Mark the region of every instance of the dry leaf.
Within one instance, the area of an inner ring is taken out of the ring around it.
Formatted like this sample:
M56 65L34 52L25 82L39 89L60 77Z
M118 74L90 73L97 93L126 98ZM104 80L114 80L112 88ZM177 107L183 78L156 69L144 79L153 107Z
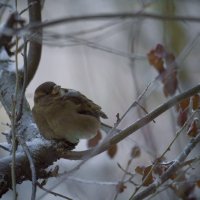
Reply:
M188 132L187 130L187 135L190 137L196 137L197 133L198 135L198 130L196 122L197 121L193 121L189 128Z
M189 107L190 99L191 98L186 98L182 100L179 104L180 108L183 110L184 110Z
M143 175L142 179L143 183L142 185L145 186L147 186L151 184L152 182L153 184L154 178L155 177L153 177L151 169L152 169L152 165L145 167L141 166L137 166L135 169L135 172L141 175Z
M200 180L197 180L196 183L197 187L200 188Z
M145 167L143 166L138 166L135 168L135 172L141 175L145 174L144 173L144 171Z
M107 152L110 158L112 158L116 155L117 151L117 145L115 144L113 145L112 145L108 148Z
M195 110L199 109L200 105L200 96L197 94L196 94L192 96L192 106L193 110Z
M152 169L152 165L149 166L144 169L144 174L142 179L143 181L143 186L148 186L153 183L154 180L151 169Z
M170 95L170 96L174 95L174 94L176 91L178 84L177 77L177 73L175 68L170 68L166 70L165 71L162 75L161 74L163 85L163 91L166 97Z
M182 111L181 109L178 114L177 123L181 128L187 120L188 112L187 110Z
M99 141L102 139L102 135L100 131L98 131L96 136L92 138L89 140L88 141L87 145L89 148L96 147L94 146L98 145Z
M158 44L155 49L151 50L148 54L147 56L148 56L149 63L157 70L159 74L163 73L164 69L165 71L164 67L163 56L164 49L162 45Z
M120 182L116 185L117 192L118 191L120 193L124 192L124 191L127 187L124 183Z
M149 52L147 56L148 56L149 63L157 70L161 78L163 85L163 91L165 95L165 96L174 95L175 91L176 92L178 84L177 75L176 65L175 60L175 56L167 51L166 50L163 45L159 44L158 44L155 49L153 49Z
M138 146L134 146L132 149L131 153L131 157L134 158L136 158L140 156L141 155L141 151L139 147Z

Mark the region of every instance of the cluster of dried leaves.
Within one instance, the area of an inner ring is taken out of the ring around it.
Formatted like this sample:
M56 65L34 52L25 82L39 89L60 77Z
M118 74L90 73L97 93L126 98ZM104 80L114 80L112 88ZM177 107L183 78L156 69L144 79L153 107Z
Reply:
M163 91L166 97L169 96L174 95L176 91L178 86L177 73L177 69L175 60L175 56L171 53L170 53L160 44L158 44L155 49L153 49L149 52L147 56L148 56L149 63L157 70L159 74L159 78L160 78L163 84Z
M198 93L190 98L185 99L180 102L181 103L177 105L177 109L176 109L178 114L177 121L177 123L180 127L184 125L188 120L189 116L191 116L192 113L197 111L200 107L200 97ZM196 136L198 133L198 120L197 118L193 118L191 123L190 123L187 131L187 135L190 137L196 137Z
M174 54L171 53L166 50L163 45L159 44L157 46L148 53L148 58L150 65L151 65L157 70L159 74L159 78L160 78L163 85L163 90L165 97L174 95L178 87L177 70L175 58ZM200 96L197 94L189 98L185 99L180 102L177 106L176 110L178 114L177 119L177 124L181 127L183 126L192 112L194 112L199 109L200 105ZM196 136L198 131L196 119L194 119L190 125L189 129L188 130L188 136L192 137Z

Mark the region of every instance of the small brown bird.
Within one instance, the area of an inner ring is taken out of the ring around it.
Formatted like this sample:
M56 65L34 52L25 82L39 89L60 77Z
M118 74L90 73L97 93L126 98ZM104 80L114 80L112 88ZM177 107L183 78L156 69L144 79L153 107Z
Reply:
M96 104L79 92L71 89L64 89L52 82L45 82L36 88L34 96L34 106L32 110L33 116L41 134L47 139L63 140L67 141L71 143L78 143L79 139L88 138L95 136L100 127L100 118L107 118L106 114L101 111L101 107Z

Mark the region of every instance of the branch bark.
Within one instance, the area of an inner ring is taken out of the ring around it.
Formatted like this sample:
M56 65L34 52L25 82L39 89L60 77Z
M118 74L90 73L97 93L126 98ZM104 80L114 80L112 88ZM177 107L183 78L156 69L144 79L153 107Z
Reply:
M26 85L27 87L29 83L30 83L34 76L38 68L41 56L42 48L41 41L41 43L33 41L30 41L30 43L28 55L28 64L27 69L28 69ZM42 19L41 14L41 5L40 0L28 0L28 4L31 5L29 11L29 24L40 23L41 23ZM42 31L41 30L36 32L40 37L42 37ZM34 32L33 33L34 35Z

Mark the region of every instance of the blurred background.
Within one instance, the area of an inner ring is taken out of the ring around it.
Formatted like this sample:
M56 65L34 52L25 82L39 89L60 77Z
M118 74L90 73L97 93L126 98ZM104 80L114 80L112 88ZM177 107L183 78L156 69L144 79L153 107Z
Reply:
M179 91L183 91L199 83L199 44L200 28L199 24L188 21L163 21L137 17L133 19L126 18L94 20L65 23L45 29L42 41L43 45L42 57L38 71L26 91L26 95L31 107L33 106L33 94L36 87L46 81L52 81L64 87L77 90L84 94L102 107L103 111L108 115L108 119L103 122L113 127L117 119L116 115L122 116L130 106L144 90L151 83L142 100L142 104L148 113L168 99L163 94L161 82L156 79L159 73L148 63L147 54L160 43L177 58L178 66ZM134 174L136 166L151 165L153 160L164 152L179 128L176 122L176 114L172 108L160 116L153 122L133 134L118 144L115 156L111 159L106 152L93 158L86 163L75 173L69 179L53 178L49 180L45 187L59 193L77 200L128 199L133 192L135 186L130 183L126 183L127 188L121 193L117 195L116 183L122 179L124 172L118 165L125 169L131 157L131 149L136 146L140 149L141 155L132 161L128 171ZM92 14L149 12L164 15L199 16L200 1L195 0L100 0L45 0L43 6L42 14L44 22L64 17L92 15ZM145 114L141 108L134 108L129 111L124 120L120 123L119 128L124 129ZM181 151L188 140L187 136L183 134L176 141L166 156L168 160L174 159ZM30 199L31 183L27 181L17 187L20 200ZM63 159L54 164L60 166L60 172L71 169L77 165L78 161L68 161ZM0 112L0 131L5 132L10 129L5 124L9 122L2 106ZM169 189L156 195L153 199L177 199L173 191ZM61 199L38 189L37 199ZM1 10L1 23L3 23L12 9ZM23 0L18 0L18 12L27 7L27 2ZM83 139L75 150L81 150L88 149L86 143ZM3 200L12 199L11 191L3 196ZM5 1L14 7L15 0ZM137 175L135 180L140 184L141 176ZM0 157L7 154L0 148ZM5 137L0 134L0 140L5 142ZM26 11L22 16L27 19Z

